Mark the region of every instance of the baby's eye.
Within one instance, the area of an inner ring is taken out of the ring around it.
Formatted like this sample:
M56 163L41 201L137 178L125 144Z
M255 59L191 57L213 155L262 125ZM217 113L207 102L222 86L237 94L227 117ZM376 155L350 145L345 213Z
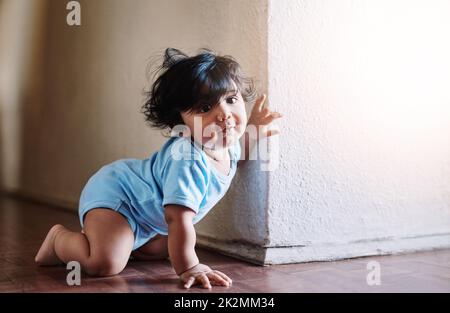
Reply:
M203 105L200 109L199 112L204 113L205 113L209 112L212 108L212 106L208 104L207 105Z
M226 100L227 103L229 104L233 104L238 100L237 97L233 96L234 97L228 97Z

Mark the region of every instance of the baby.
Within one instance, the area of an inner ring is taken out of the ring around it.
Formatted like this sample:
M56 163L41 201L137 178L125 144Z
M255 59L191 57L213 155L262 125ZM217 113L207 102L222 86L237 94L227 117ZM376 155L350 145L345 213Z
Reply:
M187 289L196 283L208 289L212 285L231 286L232 280L225 274L200 263L195 251L196 237L194 224L201 220L226 193L235 174L238 161L248 159L250 148L262 138L277 134L277 130L271 128L272 122L282 115L263 107L265 99L264 95L256 100L248 119L244 104L256 99L252 80L242 76L239 64L231 57L217 55L208 50L202 50L200 54L190 57L176 49L168 48L165 52L163 64L143 106L143 112L150 125L156 128L171 130L172 135L159 151L146 160L122 159L104 166L89 179L80 196L79 215L82 232L73 232L60 225L55 225L50 229L35 258L39 265L53 265L77 260L88 275L105 276L118 274L124 269L130 257L140 260L152 260L169 258L174 269ZM244 136L248 127L257 128L256 136ZM244 142L244 155L241 159L240 137Z

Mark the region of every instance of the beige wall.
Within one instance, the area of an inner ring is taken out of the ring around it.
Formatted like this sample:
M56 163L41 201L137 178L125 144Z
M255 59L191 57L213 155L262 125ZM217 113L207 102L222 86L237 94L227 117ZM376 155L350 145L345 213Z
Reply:
M41 100L43 82L37 78L43 61L42 50L43 29L46 7L46 2L39 0L31 2L22 0L14 1L1 0L0 5L0 181L0 185L6 185L13 189L20 186L20 176L23 159L21 150L23 145L22 139L23 131L23 125L27 122L23 118L24 104L37 98Z
M258 86L266 86L266 10L265 1L175 0L150 1L146 0L109 0L81 1L81 26L67 26L66 21L66 1L56 0L31 2L26 0L1 0L2 25L0 50L2 69L0 108L1 127L0 156L0 184L3 189L76 209L80 192L88 178L104 164L120 158L146 158L159 148L165 140L161 133L146 126L139 110L143 102L142 91L150 85L146 77L146 66L150 57L160 54L170 45L192 54L202 47L209 47L220 53L233 55L238 59L249 74L259 79ZM27 41L34 38L34 44ZM5 71L4 64L10 65Z

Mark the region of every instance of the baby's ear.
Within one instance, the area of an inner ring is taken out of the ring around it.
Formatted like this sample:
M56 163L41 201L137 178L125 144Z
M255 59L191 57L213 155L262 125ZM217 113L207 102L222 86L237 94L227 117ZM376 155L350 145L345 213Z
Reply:
M187 58L188 56L179 50L174 48L167 48L165 51L164 59L163 63L163 67L168 68L177 63L181 60Z

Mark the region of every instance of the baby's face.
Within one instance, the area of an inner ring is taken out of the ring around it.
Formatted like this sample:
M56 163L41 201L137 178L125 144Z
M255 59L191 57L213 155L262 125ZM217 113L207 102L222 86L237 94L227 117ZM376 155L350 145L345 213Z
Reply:
M246 128L247 118L245 107L245 103L239 90L230 90L222 97L217 105L205 104L199 112L182 112L181 115L184 122L189 128L195 141L210 149L221 149L235 144L244 133Z

